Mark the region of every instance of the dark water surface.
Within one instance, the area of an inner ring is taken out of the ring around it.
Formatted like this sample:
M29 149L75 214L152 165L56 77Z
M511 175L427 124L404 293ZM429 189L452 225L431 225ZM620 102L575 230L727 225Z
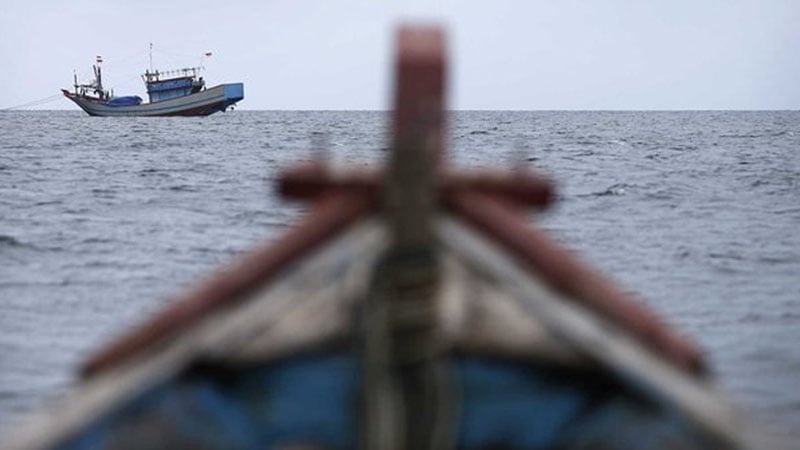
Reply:
M328 140L331 159L357 165L386 156L385 112L238 112L202 118L117 119L90 118L78 112L0 112L0 430L39 406L44 398L63 392L73 380L74 368L90 351L162 306L165 300L262 239L270 237L297 217L303 207L280 201L270 188L280 169L311 157L311 141ZM643 298L667 320L703 345L722 384L743 408L788 442L800 438L800 112L458 112L451 119L451 154L462 166L531 165L557 180L560 200L554 209L535 218L561 241Z

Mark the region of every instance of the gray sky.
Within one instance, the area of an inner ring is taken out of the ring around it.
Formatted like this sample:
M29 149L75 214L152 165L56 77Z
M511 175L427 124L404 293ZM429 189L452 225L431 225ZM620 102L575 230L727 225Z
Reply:
M670 0L547 1L529 0L433 1L297 0L261 1L120 1L76 0L72 1L4 0L0 5L1 108L44 98L72 85L72 69L88 79L95 55L105 56L105 82L119 94L145 94L139 75L147 66L147 45L154 42L154 63L158 69L197 64L202 51L213 51L204 76L210 84L239 81L245 82L245 100L239 105L243 109L383 109L388 108L392 38L395 24L402 20L423 19L442 22L449 32L451 108L464 109L800 109L800 0ZM49 109L76 109L64 99L43 106Z

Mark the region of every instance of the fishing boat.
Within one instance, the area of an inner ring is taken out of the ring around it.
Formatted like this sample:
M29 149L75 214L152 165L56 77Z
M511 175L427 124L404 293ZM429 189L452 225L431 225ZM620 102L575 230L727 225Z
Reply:
M114 96L113 90L105 90L102 81L102 57L98 56L93 67L94 78L90 83L78 84L77 75L74 75L73 93L66 89L62 89L62 94L92 116L205 116L231 108L245 97L243 83L228 83L207 88L203 77L198 75L203 67L191 67L168 71L163 71L148 69L142 76L149 99L145 104L140 96Z
M733 449L744 445L736 415L711 377L700 351L628 294L529 223L527 210L544 208L554 199L552 183L530 171L494 172L456 170L446 162L445 37L439 28L404 26L398 32L391 152L385 167L376 169L331 167L325 160L308 163L282 173L277 188L284 197L310 203L308 214L278 238L264 244L90 357L82 368L80 382L50 410L17 431L5 449L244 448L484 449L489 448L578 449Z

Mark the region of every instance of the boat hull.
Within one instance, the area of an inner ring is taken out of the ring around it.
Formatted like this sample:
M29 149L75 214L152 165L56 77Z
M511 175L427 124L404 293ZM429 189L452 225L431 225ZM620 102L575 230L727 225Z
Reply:
M229 83L215 86L200 92L181 97L153 103L125 106L110 106L106 102L95 99L80 96L64 91L64 95L91 116L122 116L137 117L160 116L205 116L225 110L244 98L244 92L243 83Z

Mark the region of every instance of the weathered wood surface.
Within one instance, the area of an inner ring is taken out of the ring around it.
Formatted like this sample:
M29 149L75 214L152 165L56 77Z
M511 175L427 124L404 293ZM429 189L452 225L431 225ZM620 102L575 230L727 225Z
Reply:
M454 196L466 192L481 192L521 208L545 208L552 202L554 195L554 188L551 182L539 175L523 171L504 172L494 171L459 170L443 167L437 173L437 188L431 195L440 207L449 203ZM385 175L383 170L369 170L332 166L318 162L314 162L301 165L284 172L278 181L278 191L286 198L311 201L315 201L333 192L344 192L376 200L380 197Z
M439 328L442 338L453 351L496 358L505 358L523 361L532 361L542 364L556 364L575 367L587 365L588 360L550 332L549 328L499 285L476 270L457 253L445 248L443 252L443 277L439 303Z
M441 278L440 261L434 237L433 224L437 207L436 173L444 148L445 97L444 92L446 70L444 33L437 27L401 27L397 33L396 44L392 147L382 188L382 213L388 233L388 247L381 255L371 274L369 291L364 305L364 336L362 343L364 371L362 414L362 447L371 449L400 450L407 448L426 449L452 448L451 424L452 418L446 365L443 360L444 350L438 331L438 293Z

